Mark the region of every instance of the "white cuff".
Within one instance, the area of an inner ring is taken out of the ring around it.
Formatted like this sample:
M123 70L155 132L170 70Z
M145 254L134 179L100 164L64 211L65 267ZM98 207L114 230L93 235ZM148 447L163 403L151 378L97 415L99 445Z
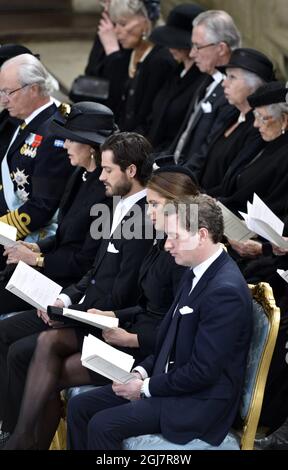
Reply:
M141 388L141 392L144 393L147 398L151 397L151 395L149 391L149 384L150 378L146 378L143 382L143 384Z
M57 297L64 303L64 307L69 307L72 303L70 297L65 294L61 294Z
M134 368L133 368L132 372L138 372L143 380L147 378L148 376L148 375L146 371L143 367L139 366L138 366Z

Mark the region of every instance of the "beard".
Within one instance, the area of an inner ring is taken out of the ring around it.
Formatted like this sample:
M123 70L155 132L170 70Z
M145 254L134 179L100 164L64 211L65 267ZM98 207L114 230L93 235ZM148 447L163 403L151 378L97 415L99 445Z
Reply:
M132 182L128 181L130 180L122 179L124 180L114 185L113 188L111 185L110 187L106 189L106 195L115 196L120 196L122 197L127 195L130 191L132 187Z

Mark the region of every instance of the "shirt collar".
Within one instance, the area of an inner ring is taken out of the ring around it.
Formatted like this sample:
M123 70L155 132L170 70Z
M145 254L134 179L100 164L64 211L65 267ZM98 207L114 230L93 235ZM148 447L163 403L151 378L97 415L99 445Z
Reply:
M122 214L125 210L125 213L127 213L133 205L143 198L146 197L147 191L148 190L144 189L140 191L139 191L136 193L132 194L132 195L125 198L120 199L119 204L121 204L122 208Z
M220 256L223 251L222 247L220 247L213 255L200 264L193 268L193 271L195 275L195 277L197 281L198 282L203 275L214 261Z
M38 115L44 110L53 104L54 101L50 98L49 102L42 106L38 108L24 120L26 124L28 124Z
M217 83L221 83L223 81L224 77L224 76L221 72L217 70L218 71L215 71L212 75L213 80Z

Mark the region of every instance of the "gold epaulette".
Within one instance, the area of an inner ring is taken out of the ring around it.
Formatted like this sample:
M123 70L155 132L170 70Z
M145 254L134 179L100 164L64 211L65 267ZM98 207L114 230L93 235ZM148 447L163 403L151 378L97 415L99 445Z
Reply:
M63 116L66 117L70 114L71 110L71 106L67 103L62 102L58 107L58 109Z

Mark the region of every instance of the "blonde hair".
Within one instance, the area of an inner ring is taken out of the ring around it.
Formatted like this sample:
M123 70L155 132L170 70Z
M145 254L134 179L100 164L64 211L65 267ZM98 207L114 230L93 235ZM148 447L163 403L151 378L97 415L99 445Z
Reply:
M111 0L109 8L109 15L112 21L117 22L119 18L123 16L128 17L136 15L144 16L149 21L147 10L142 0Z

